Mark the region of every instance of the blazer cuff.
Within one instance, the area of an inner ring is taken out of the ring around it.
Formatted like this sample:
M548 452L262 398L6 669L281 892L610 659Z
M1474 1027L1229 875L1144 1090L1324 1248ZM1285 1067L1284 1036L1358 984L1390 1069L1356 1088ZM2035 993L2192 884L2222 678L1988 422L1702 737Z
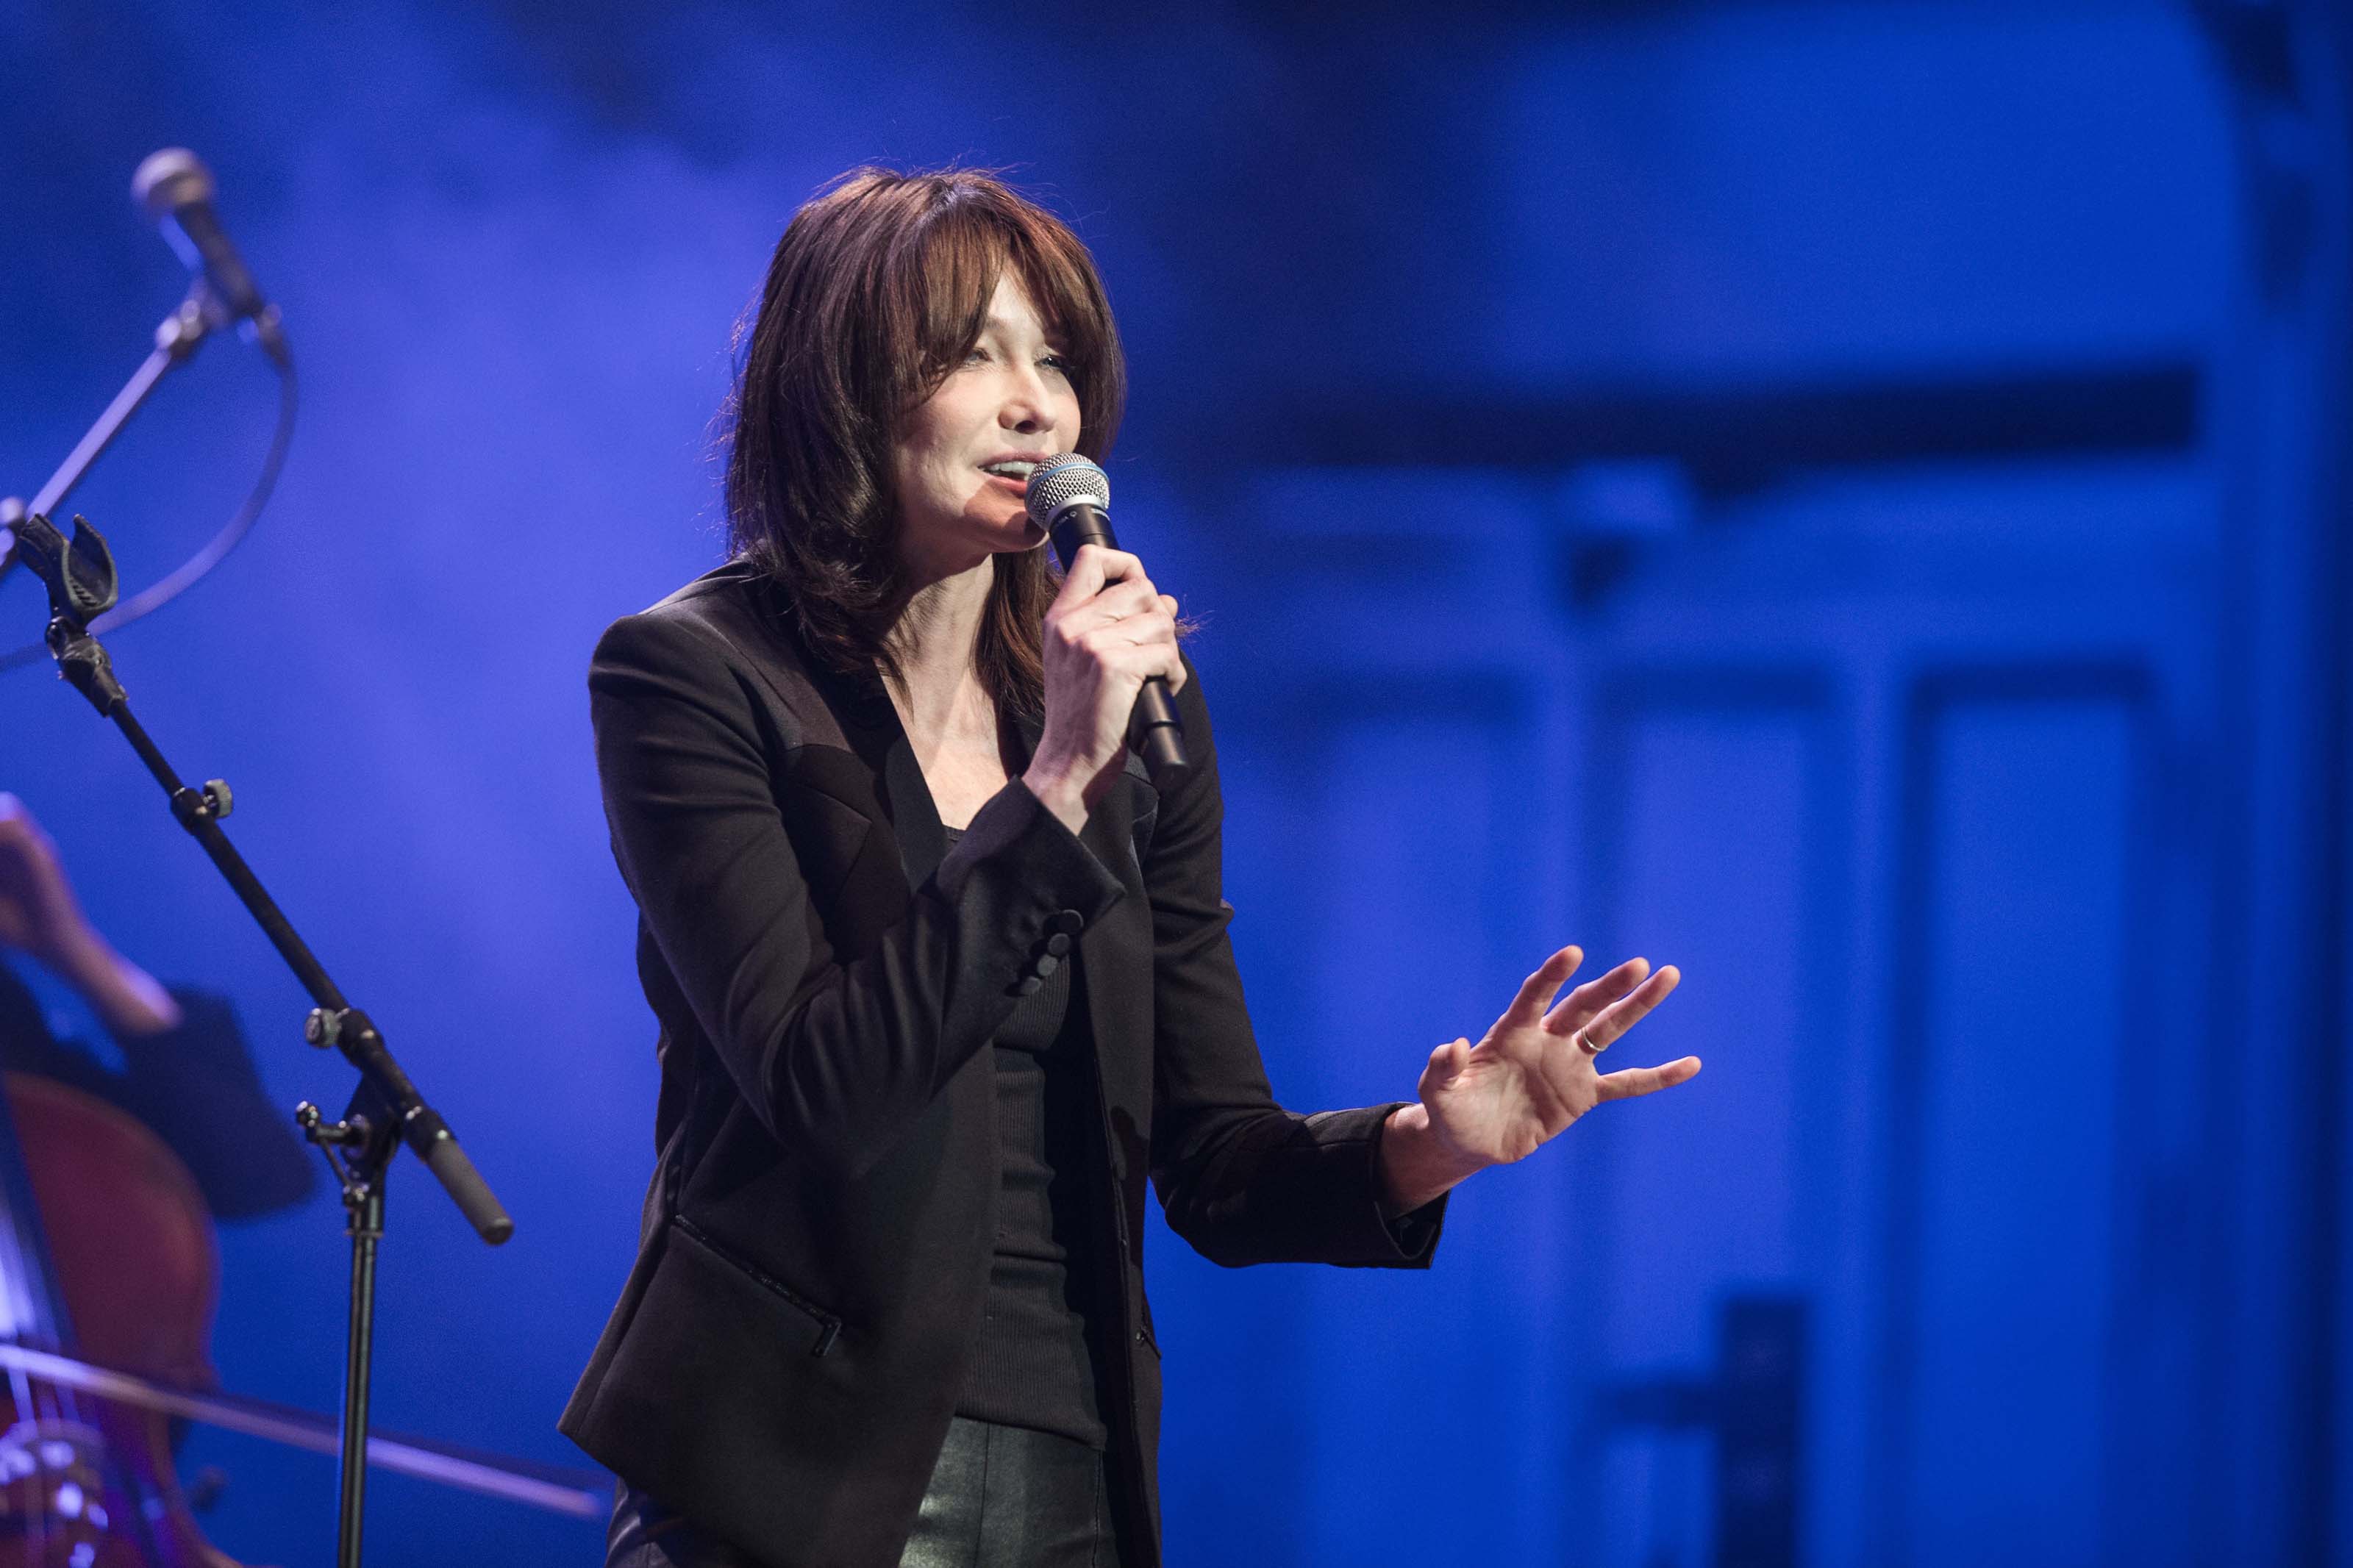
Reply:
M1399 1251L1398 1266L1427 1268L1433 1256L1441 1232L1451 1190L1414 1210L1383 1219L1391 1239ZM1379 1115L1373 1136L1374 1155L1369 1173L1376 1213L1380 1213L1381 1198L1378 1155L1379 1143L1392 1115L1408 1102L1398 1101L1378 1108Z
M1068 900L1091 917L1105 912L1124 892L1117 878L1103 866L1082 840L1017 777L983 805L938 869L942 891L954 900L976 861L1009 849L1016 850L1042 888L1071 894Z
M1061 937L1051 954L1060 960L1082 930L1106 914L1126 893L1119 879L1017 777L983 806L938 867L934 880L941 897L951 905L961 904L974 876L1004 879L1008 867L1015 868L1020 892L1011 901L1016 907L1032 910L1045 924L1044 942ZM1041 946L1032 958L1049 951Z
M1408 1214L1391 1218L1382 1214L1378 1152L1388 1118L1406 1102L1400 1101L1355 1110L1320 1113L1308 1118L1319 1147L1345 1164L1345 1180L1350 1191L1339 1214L1344 1216L1344 1234L1333 1238L1337 1245L1329 1260L1345 1267L1429 1268L1442 1230L1447 1194Z

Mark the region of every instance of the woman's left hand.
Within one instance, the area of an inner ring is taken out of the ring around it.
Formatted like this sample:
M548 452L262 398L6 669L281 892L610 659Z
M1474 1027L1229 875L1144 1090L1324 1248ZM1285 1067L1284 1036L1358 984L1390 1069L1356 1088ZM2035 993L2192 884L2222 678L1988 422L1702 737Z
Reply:
M1661 1066L1601 1072L1599 1058L1673 990L1681 976L1672 964L1652 973L1645 959L1630 959L1554 1002L1556 994L1582 962L1582 951L1573 945L1556 952L1525 982L1517 996L1476 1046L1461 1037L1433 1051L1418 1087L1419 1101L1394 1113L1383 1142L1384 1183L1393 1213L1420 1206L1476 1170L1523 1159L1601 1101L1645 1095L1685 1081L1701 1070L1700 1059L1688 1056Z

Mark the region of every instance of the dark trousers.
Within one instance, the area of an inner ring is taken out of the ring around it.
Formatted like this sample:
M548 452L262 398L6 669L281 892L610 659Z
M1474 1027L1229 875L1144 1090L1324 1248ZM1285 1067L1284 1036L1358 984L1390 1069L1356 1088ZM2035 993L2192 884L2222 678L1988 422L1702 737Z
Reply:
M1119 1568L1103 1454L1069 1437L955 1417L920 1507L916 1524L901 1560L901 1568ZM607 1568L761 1568L758 1559L702 1530L649 1497L623 1485L608 1532Z

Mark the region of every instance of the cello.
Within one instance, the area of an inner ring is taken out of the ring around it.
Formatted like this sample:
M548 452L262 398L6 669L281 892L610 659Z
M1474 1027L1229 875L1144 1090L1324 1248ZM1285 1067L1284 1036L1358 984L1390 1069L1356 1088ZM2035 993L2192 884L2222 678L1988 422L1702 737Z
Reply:
M207 1350L220 1276L211 1218L194 1177L169 1146L141 1121L100 1099L32 1073L0 1072L0 1568L237 1568L204 1537L174 1468L174 1422L188 1419L329 1456L340 1452L339 1422L306 1410L218 1393ZM595 1521L610 1510L610 1480L600 1472L527 1461L381 1429L368 1437L368 1464L536 1509Z
M218 1259L209 1215L192 1175L159 1137L132 1117L82 1091L30 1074L7 1072L0 1081L0 1339L77 1358L86 1355L181 1386L207 1387L215 1378L206 1352L218 1289ZM9 1367L5 1430L0 1430L0 1568L237 1568L203 1537L174 1470L168 1418Z

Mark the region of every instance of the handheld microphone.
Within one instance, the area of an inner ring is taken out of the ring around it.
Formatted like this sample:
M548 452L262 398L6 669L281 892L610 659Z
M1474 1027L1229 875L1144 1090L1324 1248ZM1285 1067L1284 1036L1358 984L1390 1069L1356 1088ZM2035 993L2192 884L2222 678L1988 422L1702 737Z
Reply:
M1066 573L1082 546L1091 542L1108 549L1118 548L1108 515L1108 478L1097 464L1072 452L1050 459L1033 469L1026 485L1025 507L1030 519L1047 531ZM1146 680L1139 695L1131 730L1155 784L1166 787L1190 765L1185 750L1182 725L1165 679L1155 676Z
M264 300L214 211L215 183L211 173L194 153L183 148L167 148L151 154L137 167L132 183L133 200L159 226L188 268L200 274L214 302L228 321L248 323L255 342L282 364L287 358L277 310Z

